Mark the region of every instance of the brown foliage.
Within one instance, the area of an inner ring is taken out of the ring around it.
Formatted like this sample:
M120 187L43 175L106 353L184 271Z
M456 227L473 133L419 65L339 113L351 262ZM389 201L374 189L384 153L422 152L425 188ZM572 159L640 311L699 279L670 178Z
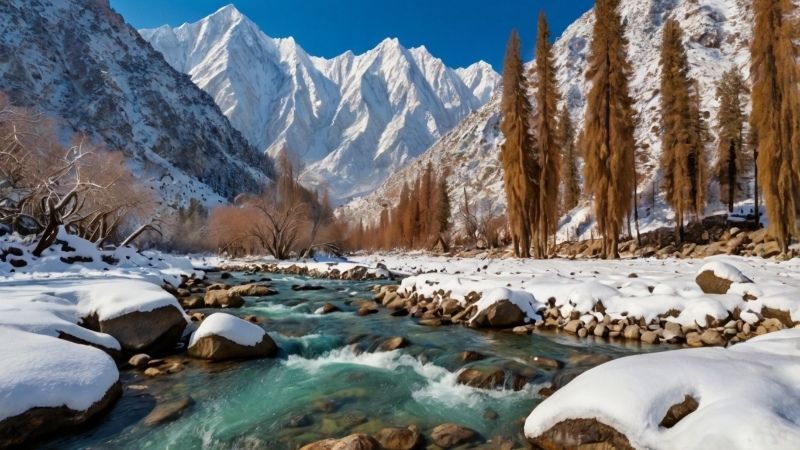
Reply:
M533 126L535 137L535 157L538 162L538 178L534 186L536 192L538 209L533 215L534 229L532 233L534 237L534 253L537 258L547 257L549 237L555 233L558 223L558 207L561 161L561 147L562 143L557 134L558 130L558 104L560 97L558 90L549 30L545 15L542 11L539 16L535 66L534 64L534 82L536 105L533 117Z
M516 257L530 257L531 231L534 226L533 213L539 211L538 202L534 184L539 180L541 168L534 156L535 141L529 130L529 123L533 110L527 95L528 83L524 74L524 68L520 54L520 44L518 34L514 30L509 40L506 53L503 76L503 92L501 106L502 117L501 127L505 140L501 148L500 160L503 168L508 217L514 250Z
M634 170L634 114L628 88L629 65L626 59L626 42L620 16L618 10L619 0L597 0L595 11L596 18L588 62L587 79L592 85L588 95L581 145L585 156L584 178L586 191L592 197L598 230L603 236L602 257L618 257L618 241L624 220L632 205Z
M112 152L77 134L67 146L58 136L58 124L28 110L12 107L4 97L0 97L0 184L3 188L0 210L0 222L23 234L37 234L41 236L33 253L40 254L55 241L59 228L101 245L111 240L123 238L121 233L134 227L136 222L148 219L153 205L150 193L138 184L126 166L126 160L121 152ZM149 219L143 230L151 226ZM122 243L128 243L132 239L124 239Z
M705 203L705 157L704 152L706 131L703 124L699 104L699 93L693 88L694 84L690 78L688 61L683 45L683 33L677 21L669 18L664 26L661 54L661 78L662 146L661 165L663 173L662 187L667 201L674 210L676 219L676 240L681 243L683 234L684 218L687 213L692 213L697 220L702 216Z
M240 195L233 206L223 206L212 211L209 220L209 235L218 251L235 256L251 255L265 252L278 259L287 259L293 255L305 257L311 256L315 250L319 249L338 254L342 232L341 227L335 219L326 194L320 195L305 188L297 181L289 153L285 150L278 156L279 176L275 183L266 187L259 195Z
M800 199L800 95L798 88L797 50L792 39L795 35L795 24L789 20L797 9L791 0L754 0L755 22L754 37L751 47L751 79L753 83L752 101L753 111L750 119L752 133L757 150L758 178L763 189L766 209L769 217L769 233L777 239L782 251L787 252L791 237L797 235L797 216Z

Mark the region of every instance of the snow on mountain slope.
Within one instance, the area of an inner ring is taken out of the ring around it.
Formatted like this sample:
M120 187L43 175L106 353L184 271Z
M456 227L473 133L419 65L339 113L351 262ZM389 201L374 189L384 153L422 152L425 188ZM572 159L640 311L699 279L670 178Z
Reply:
M63 118L69 127L103 140L110 148L124 150L132 159L131 166L170 206L185 203L195 198L214 205L245 190L257 190L273 171L271 161L250 145L221 112L212 98L194 85L188 77L176 71L109 7L108 0L3 0L0 4L0 89L8 93L15 104L30 107Z
M367 193L379 186L388 175L420 154L471 112L482 105L500 78L485 62L457 71L447 67L423 47L406 49L395 39L387 39L368 52L358 55L348 52L331 59L309 56L292 38L274 39L266 35L253 23L232 6L226 6L203 20L172 29L166 26L140 32L174 68L188 74L196 84L210 94L235 126L255 145L273 155L287 147L306 166L302 180L310 185L327 184L334 198L343 199Z
M715 84L723 72L734 66L739 67L744 75L748 74L750 40L752 36L753 10L750 0L621 0L621 14L627 25L626 35L629 41L629 61L632 66L630 87L638 117L636 140L638 144L639 212L644 229L663 226L671 219L671 212L664 206L658 190L659 178L658 162L661 150L659 128L660 80L659 55L663 23L670 16L677 18L684 29L692 76L699 83L703 110L713 121L718 105L715 96ZM502 135L499 131L499 89L486 105L473 113L413 162L397 172L372 194L354 201L339 209L339 213L353 220L363 218L366 224L377 220L382 205L394 204L404 181L414 179L430 160L437 169L447 167L452 175L449 180L451 195L459 203L466 187L469 195L485 213L502 214L505 210L505 198L498 155ZM589 86L584 76L594 17L590 10L567 29L554 45L560 90L571 111L577 129L582 128L586 96ZM591 229L590 211L585 200L583 205L562 218L560 238L588 237ZM710 144L707 153L710 165L715 144ZM655 208L651 199L655 189ZM712 185L712 199L717 199ZM711 203L709 212L716 207Z

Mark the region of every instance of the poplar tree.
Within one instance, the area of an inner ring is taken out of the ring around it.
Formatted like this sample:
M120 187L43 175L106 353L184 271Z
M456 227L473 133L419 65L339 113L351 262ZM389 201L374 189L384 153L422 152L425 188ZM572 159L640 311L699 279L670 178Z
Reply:
M438 183L438 195L436 219L438 228L439 235L442 236L449 230L451 217L451 206L446 179L447 179L446 174L443 173Z
M586 77L592 86L588 94L583 134L581 140L585 156L584 176L587 193L592 197L594 214L598 230L602 236L602 257L607 258L619 258L618 242L625 218L632 205L634 171L634 114L628 86L629 63L625 60L627 42L624 37L624 30L618 10L619 0L597 0L595 10L595 21Z
M739 180L745 167L744 145L744 116L742 96L744 89L744 79L737 68L733 68L724 73L717 85L716 95L719 102L716 127L719 138L716 157L717 161L714 170L715 177L720 187L721 200L727 203L729 213L733 211L737 195L741 189Z
M508 42L504 65L501 111L502 116L500 128L506 139L501 147L500 158L504 174L504 186L506 194L508 219L515 257L530 257L532 221L531 212L538 210L537 199L534 193L534 184L539 175L539 167L533 156L534 140L528 126L532 109L527 94L527 82L520 54L520 42L517 32L513 31Z
M558 104L560 96L558 90L548 23L543 10L539 15L537 31L536 57L534 65L536 110L533 119L533 128L536 139L535 156L541 168L536 185L538 197L538 210L535 215L536 222L534 226L534 255L538 258L547 257L549 236L555 233L558 220L558 195L560 183L560 165L561 143L557 136L558 130Z
M766 208L769 219L769 234L776 238L782 251L787 253L791 237L797 235L797 210L800 199L800 96L798 89L797 51L792 40L796 31L790 17L795 13L796 7L791 0L754 0L755 26L751 52L751 78L753 82L752 97L753 109L750 120L755 139L759 182L762 186ZM759 212L755 212L758 221Z
M569 211L578 205L581 193L578 175L577 160L575 141L575 132L568 106L565 102L559 114L558 137L562 151L562 198L562 202L563 211Z
M703 145L705 132L699 105L699 96L692 91L693 84L689 77L688 59L683 46L683 33L677 21L671 18L664 24L661 54L661 128L662 143L661 166L663 174L662 186L667 202L672 208L675 214L676 228L676 242L682 242L685 217L688 213L694 213L697 218L701 215L704 203L704 188L702 184L704 170Z

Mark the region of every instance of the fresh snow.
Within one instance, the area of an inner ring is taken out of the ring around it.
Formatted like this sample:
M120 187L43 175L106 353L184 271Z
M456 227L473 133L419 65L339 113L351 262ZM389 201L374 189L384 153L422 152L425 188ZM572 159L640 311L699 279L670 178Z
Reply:
M733 449L767 448L776 449L796 449L800 437L800 329L790 329L764 335L726 349L720 348L689 349L627 357L601 365L581 375L541 403L529 416L525 424L525 435L532 438L539 435L561 421L572 418L587 418L594 419L613 427L627 436L635 448L665 449L678 448ZM682 402L687 394L699 402L699 408L669 429L660 427L659 423L672 405Z
M528 311L528 302L534 312L546 308L548 300L553 298L563 317L569 317L573 311L591 315L596 303L601 301L611 318L640 317L649 321L671 310L679 311L679 316L666 318L682 325L706 325L706 315L722 320L737 308L752 319L766 307L789 312L793 321L800 321L800 259L782 262L730 256L715 256L704 260L644 259L612 261L532 260L440 257L413 254L408 255L369 255L353 257L352 261L372 267L379 263L391 271L409 276L401 281L401 290L408 292L415 291L427 297L434 297L439 290L449 292L451 297L463 302L468 294L476 292L495 301L506 295L509 300L526 305L523 311ZM751 279L754 283L735 283L727 295L704 294L695 281L699 269L710 263L715 267L732 267L728 271L738 270L744 279ZM750 293L758 299L745 301L744 293ZM537 320L537 314L527 314L529 319Z
M138 253L130 247L102 252L89 242L67 234L60 230L58 243L37 258L30 253L36 243L16 235L0 236L0 254L5 254L5 261L0 261L0 358L4 363L0 370L0 420L19 414L33 407L55 407L64 405L73 410L83 411L101 398L119 377L114 361L102 350L56 338L62 334L105 349L121 350L119 342L110 335L89 330L79 325L85 317L94 315L101 320L109 320L134 311L150 311L160 307L171 306L183 311L174 296L162 289L160 284L169 283L177 287L182 277L194 273L190 260L153 252ZM70 264L61 259L74 257L92 261ZM10 260L25 261L25 267L13 268Z
M211 336L219 336L244 346L255 346L264 339L265 332L261 327L237 317L226 313L214 313L204 319L196 331L192 335L188 346L191 347L198 341L203 338Z
M741 273L741 271L734 266L720 261L712 261L702 266L698 273L709 271L713 272L716 277L736 283L748 283L751 281Z
M103 398L106 392L118 381L119 375L117 368L112 358L102 351L88 346L73 344L63 340L0 326L0 359L3 363L0 373L0 421L20 414L34 407L57 407L64 406L75 411L85 411L92 405Z

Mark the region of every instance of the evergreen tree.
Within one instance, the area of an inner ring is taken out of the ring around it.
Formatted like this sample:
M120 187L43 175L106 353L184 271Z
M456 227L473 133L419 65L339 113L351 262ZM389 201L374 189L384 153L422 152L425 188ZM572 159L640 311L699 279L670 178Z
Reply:
M670 18L664 25L661 55L661 107L662 145L661 166L663 173L662 187L667 201L675 213L677 242L682 242L685 214L692 212L697 216L701 215L705 189L701 185L703 169L702 144L703 127L698 96L692 93L692 83L688 74L689 70L688 61L683 45L683 33L677 21Z
M733 212L737 194L741 189L739 180L744 169L744 116L742 96L744 89L744 79L737 68L733 68L724 73L717 85L716 95L719 102L719 109L717 117L717 131L719 138L717 149L717 162L714 170L716 179L720 187L721 200L727 203L729 213Z
M618 240L626 216L631 208L633 191L634 115L628 85L629 64L626 60L626 41L624 37L624 30L618 10L619 0L597 0L595 10L595 20L586 76L592 87L588 93L584 127L581 141L585 157L584 177L586 190L593 200L594 212L597 227L603 239L602 254L604 258L618 258Z
M532 225L531 212L538 210L537 199L534 193L534 183L538 178L539 166L533 157L534 141L528 126L532 110L527 94L527 81L524 74L524 68L520 54L520 44L517 32L513 31L508 43L504 65L501 111L501 130L506 138L501 148L500 158L504 173L504 185L506 194L508 219L513 243L515 257L529 257L530 253Z
M544 12L539 15L537 34L536 59L534 65L536 109L533 119L533 126L536 139L536 158L541 169L537 172L539 176L536 184L538 197L538 210L534 216L536 221L533 232L534 240L534 253L537 258L547 257L548 237L555 233L558 220L558 196L560 181L560 167L561 143L557 136L558 128L557 120L559 95L551 45L549 28Z
M575 144L575 132L568 106L565 103L559 114L559 129L558 137L562 150L562 203L563 211L569 211L578 205L581 193L578 175L576 147Z
M442 174L438 184L438 191L437 212L436 217L438 228L438 232L440 236L446 234L450 227L451 213L451 205L447 187L446 174Z
M769 234L776 238L782 251L786 254L792 236L797 234L797 210L800 199L800 95L798 88L797 52L792 39L795 35L794 25L790 19L795 12L796 7L791 0L754 0L755 18L754 38L751 47L751 77L753 84L752 97L753 109L750 121L755 140L758 169L758 178L763 190L766 209L769 217Z

